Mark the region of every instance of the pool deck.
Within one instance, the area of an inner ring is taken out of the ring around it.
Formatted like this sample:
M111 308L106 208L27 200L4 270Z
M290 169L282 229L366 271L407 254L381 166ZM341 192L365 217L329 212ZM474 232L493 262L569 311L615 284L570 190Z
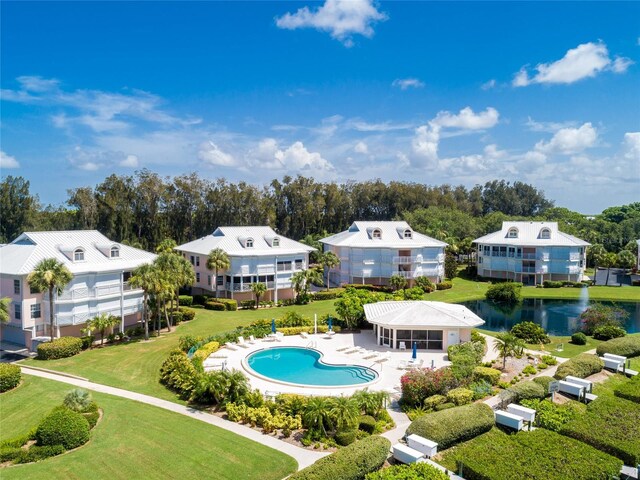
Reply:
M216 365L212 369L221 369L220 365L225 361L225 368L241 370L248 377L252 388L258 388L268 396L274 396L280 393L294 393L306 395L333 396L350 395L366 387L362 385L326 388L310 386L296 386L263 379L258 377L249 370L243 360L250 354L260 349L292 346L314 348L323 354L322 361L329 364L341 364L358 365L371 368L379 374L378 380L365 386L372 391L386 391L393 395L400 390L400 377L407 371L398 368L401 361L411 361L412 350L399 351L376 345L376 340L372 330L357 334L347 333L338 333L329 338L324 334L309 335L306 339L298 335L284 336L281 341L267 341L258 339L256 343L245 348L236 345L236 351L224 347L207 359L204 365ZM439 368L450 364L445 351L418 351L417 362L423 361L422 368L432 367ZM377 363L373 360L364 359L362 354L354 353L348 354L337 350L343 347L354 347L354 346L381 353L389 352L390 358L385 362Z

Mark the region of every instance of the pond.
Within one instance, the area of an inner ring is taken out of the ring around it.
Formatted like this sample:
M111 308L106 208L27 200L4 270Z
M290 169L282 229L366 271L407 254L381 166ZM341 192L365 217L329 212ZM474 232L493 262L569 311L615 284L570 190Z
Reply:
M550 335L563 336L571 335L580 329L578 317L591 303L601 303L607 305L615 305L627 311L629 316L624 327L628 333L640 333L640 302L591 302L587 300L524 299L521 304L511 311L505 311L484 300L471 301L462 303L486 322L481 328L486 330L499 331L511 329L514 325L523 321L531 321L542 326Z

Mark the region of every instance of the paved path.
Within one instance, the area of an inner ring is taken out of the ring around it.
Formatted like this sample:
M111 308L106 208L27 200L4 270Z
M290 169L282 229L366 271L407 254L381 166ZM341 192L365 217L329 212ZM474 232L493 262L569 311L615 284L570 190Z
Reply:
M239 435L256 442L284 453L294 458L298 464L298 469L305 468L330 453L307 450L271 436L263 434L246 426L233 422L225 420L217 416L182 405L150 396L100 384L21 366L22 373L69 384L90 390L136 401L164 409L199 420Z
M393 401L389 408L387 410L397 426L393 429L386 432L380 435L391 441L392 445L398 443L404 436L407 429L411 422L408 417L401 409L397 401Z

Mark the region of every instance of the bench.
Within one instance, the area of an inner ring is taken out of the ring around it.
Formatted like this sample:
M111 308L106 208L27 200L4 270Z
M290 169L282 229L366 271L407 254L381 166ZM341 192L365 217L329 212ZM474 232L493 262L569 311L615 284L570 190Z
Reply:
M495 419L497 424L509 427L518 431L522 430L523 426L524 418L518 415L504 411L495 411Z
M437 452L437 443L427 439L415 434L407 436L407 444L409 447L422 453L429 458L433 457Z
M585 387L586 392L592 392L593 385L592 382L587 380L576 377L571 376L567 376L565 379L566 382L568 382Z
M575 396L579 398L582 398L585 388L584 386L573 383L567 381L561 380L559 383L559 391L563 393L567 393L571 395Z
M535 420L536 410L515 404L509 404L507 407L507 412L521 417L532 425Z
M392 452L394 459L402 463L408 464L415 463L424 457L423 453L403 444L397 444L392 446Z
M616 371L620 370L621 366L623 368L627 360L627 357L612 354L608 353L605 353L602 358L605 364L605 368Z

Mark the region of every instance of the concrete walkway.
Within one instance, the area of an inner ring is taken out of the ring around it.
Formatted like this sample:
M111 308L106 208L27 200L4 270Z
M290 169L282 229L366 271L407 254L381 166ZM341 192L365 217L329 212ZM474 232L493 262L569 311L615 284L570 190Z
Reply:
M396 424L395 428L381 434L384 437L391 441L392 445L400 442L400 441L404 436L407 429L411 422L408 417L401 409L397 401L393 401L387 410L389 414Z
M263 434L244 425L225 420L217 416L182 405L150 396L100 384L21 366L22 373L68 384L94 391L124 398L161 408L202 421L231 432L286 454L294 458L298 464L298 469L302 469L314 463L321 458L328 455L328 452L318 452L305 449L268 435Z

